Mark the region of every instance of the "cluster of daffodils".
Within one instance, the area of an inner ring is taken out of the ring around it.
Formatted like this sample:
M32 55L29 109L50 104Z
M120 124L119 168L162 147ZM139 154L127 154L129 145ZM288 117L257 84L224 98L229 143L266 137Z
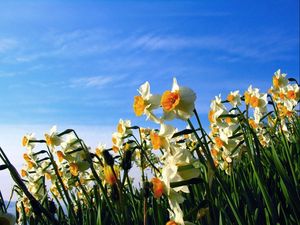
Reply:
M161 149L164 153L161 157L162 165L160 169L161 173L156 177L152 178L153 190L154 196L158 198L164 195L168 198L170 209L170 219L176 224L185 224L188 222L184 222L183 216L183 212L180 207L180 203L183 203L184 199L181 193L189 193L188 185L184 185L172 188L171 184L174 183L191 180L191 179L199 177L201 171L197 167L197 161L190 151L186 146L185 142L181 142L176 138L172 138L177 130L173 127L162 123L159 133L152 131L151 136L151 140L153 149Z
M49 190L55 198L60 199L65 197L64 191L76 192L78 196L82 196L82 191L76 187L80 184L87 183L90 178L89 170L89 165L86 159L86 154L83 150L82 144L74 134L70 131L58 134L56 126L53 126L49 133L45 133L45 140L37 140L34 134L28 134L23 137L22 144L26 149L26 152L22 155L26 163L25 164L21 171L21 175L30 193L39 201L45 201L45 198L48 194L47 186L50 186ZM32 210L29 201L24 193L19 193L20 198L17 204L17 208L20 215L19 220L22 220L22 213L25 212L27 216L31 216ZM44 150L35 150L37 144L44 144L45 148ZM90 185L86 185L87 189Z
M62 201L72 207L75 211L83 205L89 206L95 202L93 195L95 189L100 192L104 200L110 199L113 203L119 201L117 209L122 209L123 200L129 188L131 193L133 179L130 175L130 171L140 169L142 174L141 185L145 190L144 198L148 198L150 192L155 199L163 198L167 200L169 219L165 221L167 225L177 225L192 224L184 219L184 206L185 197L190 191L190 186L200 181L203 177L208 176L203 169L203 165L214 171L219 169L230 175L243 154L247 152L246 133L251 133L263 148L269 146L271 138L280 132L288 136L292 129L289 125L294 116L298 116L297 109L300 100L299 85L291 82L278 70L273 77L273 84L268 93L263 93L258 89L251 86L243 93L238 90L230 92L224 101L219 94L211 103L208 117L210 124L210 133L208 134L203 130L195 108L196 93L189 88L180 86L174 77L171 90L167 90L162 94L151 94L150 85L147 81L138 88L139 95L134 97L133 109L136 116L144 116L159 126L159 129L143 128L131 125L131 121L120 119L112 136L110 149L100 143L93 152L89 149L74 131L69 129L59 133L55 126L45 135L44 139L37 139L33 133L23 136L22 145L27 149L23 156L25 163L21 171L21 175L29 192L40 202L51 202L54 197L57 203ZM19 199L17 206L19 218L21 224L24 212L29 217L34 215L28 196L19 190ZM167 123L176 118L187 122L187 128L182 131ZM195 129L190 119L195 112L199 128ZM45 147L37 150L41 145Z
M281 74L280 69L273 75L273 85L269 90L269 96L272 101L268 102L268 93L261 93L258 88L253 88L251 84L242 97L238 90L230 93L225 101L222 101L221 96L216 96L212 102L208 116L211 130L210 135L212 141L211 148L211 154L214 160L215 166L223 170L228 174L231 173L233 164L241 155L245 150L244 138L241 131L241 124L248 123L255 133L261 145L268 148L272 136L272 132L282 130L288 138L289 133L286 120L290 119L297 114L296 107L299 103L299 85L290 83L285 74ZM276 129L277 121L281 125L281 129ZM225 103L230 103L230 109L228 110ZM273 109L268 105L268 103L273 104ZM272 113L271 109L277 112L278 113ZM244 100L245 105L241 104Z
M133 107L134 111L137 116L146 115L148 120L149 119L160 125L160 130L151 129L150 135L145 135L145 139L148 144L148 149L152 149L154 151L159 150L163 153L159 156L158 172L154 170L155 174L151 181L153 189L153 194L155 198L159 198L163 196L167 197L169 204L169 212L170 220L166 224L188 224L189 222L183 220L184 215L180 205L184 200L182 193L189 193L188 185L181 185L173 188L171 184L174 184L190 180L199 177L201 171L197 167L197 161L190 150L187 146L187 142L193 142L192 138L179 136L173 137L178 130L174 127L165 123L167 121L177 118L183 120L187 120L192 116L195 106L196 94L189 88L179 86L175 77L173 81L172 89L166 91L161 95L152 95L150 92L150 86L148 82L144 83L138 90L141 96L135 96ZM160 118L155 114L154 109L162 108L163 114ZM186 141L180 141L183 137Z
M228 111L222 101L220 96L216 96L211 104L211 108L209 113L209 117L211 132L210 134L212 142L211 145L211 153L214 160L215 166L220 168L226 172L226 173L230 174L232 168L233 158L238 156L239 152L238 149L243 139L242 135L236 135L240 129L238 120L237 115L237 110L232 110ZM228 96L228 100L233 107L238 107L241 103L241 98L238 90L234 92L231 92ZM231 137L235 136L235 138Z

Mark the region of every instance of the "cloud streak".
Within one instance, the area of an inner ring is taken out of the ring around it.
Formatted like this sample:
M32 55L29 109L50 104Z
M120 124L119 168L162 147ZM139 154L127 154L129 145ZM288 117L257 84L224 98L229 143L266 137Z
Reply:
M6 52L15 48L18 46L18 42L14 39L10 38L0 38L0 54L2 53L6 53Z
M100 75L102 76L86 76L72 79L71 78L69 87L74 88L82 87L89 88L93 87L96 88L100 89L108 86L109 85L110 86L123 80L127 77L126 75L110 76L104 76Z
M254 59L262 61L266 60L270 61L280 59L287 60L293 57L288 55L288 50L292 50L299 45L299 40L295 38L289 38L276 34L273 35L268 33L269 34L261 34L254 37L249 37L245 35L234 34L228 35L223 35L201 36L195 37L185 36L181 36L146 34L139 37L132 43L132 46L138 48L142 48L146 50L156 51L160 50L177 51L189 49L203 49L211 52L218 51L224 52L218 59L225 60L231 60Z

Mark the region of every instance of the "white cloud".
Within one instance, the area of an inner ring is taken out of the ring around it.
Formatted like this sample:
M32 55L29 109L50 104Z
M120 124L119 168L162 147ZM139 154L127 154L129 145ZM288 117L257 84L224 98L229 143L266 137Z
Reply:
M17 75L17 73L15 72L10 72L0 71L0 78L3 77L12 77Z
M7 38L0 38L0 53L4 53L9 50L13 49L18 46L16 45L18 44L16 40L15 39Z
M109 84L111 84L119 82L127 77L126 75L121 75L117 76L93 76L81 77L70 80L70 84L69 86L73 88L80 87L93 87L102 88L108 85Z
M279 59L284 60L291 58L288 53L288 51L292 50L299 45L299 41L295 38L289 38L283 35L276 33L269 32L267 33L258 34L254 36L249 34L233 34L227 35L223 34L215 35L207 35L195 37L185 36L159 35L154 33L145 34L138 37L132 42L132 47L141 48L148 50L169 50L197 49L203 49L209 51L220 51L221 53L218 57L220 60L233 61L251 58L262 61Z

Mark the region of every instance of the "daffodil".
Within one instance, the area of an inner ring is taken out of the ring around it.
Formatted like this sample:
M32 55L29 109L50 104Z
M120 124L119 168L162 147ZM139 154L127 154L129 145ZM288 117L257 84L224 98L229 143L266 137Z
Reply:
M232 106L235 107L241 105L241 97L239 93L239 90L237 90L233 92L231 90L230 94L227 97L227 99Z
M168 200L170 208L168 211L169 211L169 215L170 217L176 224L183 225L185 224L183 217L183 212L180 206L180 204L184 202L184 197L180 194L176 192L173 190L171 190L168 196Z
M252 88L252 85L250 85L247 91L246 91L244 95L245 97L245 103L251 107L254 108L254 118L256 123L259 123L261 118L264 116L267 111L267 105L268 103L267 98L267 94L261 93L260 94L259 89L255 88Z
M150 137L153 149L158 149L162 148L167 150L168 151L169 151L170 141L172 137L175 133L177 130L175 127L162 123L160 127L160 131L158 133L155 131L154 130L150 132Z
M149 82L145 82L143 85L142 84L138 90L140 94L140 96L135 96L134 99L133 108L136 115L137 116L142 116L143 114L147 116L147 119L149 119L157 123L161 122L159 118L157 118L152 111L160 106L160 100L161 96L159 95L152 95L150 92L150 86Z
M118 124L117 127L117 131L123 138L126 134L127 135L132 133L130 129L126 129L129 127L131 127L131 121L129 120L124 120L120 119Z
M57 127L55 126L54 125L51 129L49 134L46 133L45 136L47 145L52 149L50 150L53 150L55 146L59 146L62 142L62 138L58 136Z
M113 185L116 183L119 176L119 168L116 166L114 166L114 173L111 167L106 165L103 170L104 174L104 176L105 180L108 184Z
M185 180L187 180L198 177L200 173L199 169L193 167L193 162L194 164L195 160L188 149L183 148L179 146L172 146L172 154L167 152L164 156L163 166L162 171L162 181L163 179L168 195L170 191L170 184L173 182L177 182ZM189 192L188 188L185 184L185 186L182 186L174 188L175 191L181 191L187 193Z
M221 116L223 114L227 113L227 112L226 108L222 102L222 101L220 94L219 96L215 96L215 99L211 102L210 107L210 109L208 117L211 124L219 123L220 121L219 116Z
M153 186L153 191L155 199L156 198L160 198L162 195L164 191L164 185L163 181L158 178L154 177L155 178L152 178L151 182Z
M280 72L282 71L280 69L278 70L274 73L273 80L273 84L274 88L279 88L287 85L288 81L287 77L286 79L286 74Z
M164 113L163 117L161 117L165 120L171 120L176 117L180 119L185 120L189 119L192 115L195 107L196 94L195 93L192 89L185 87L180 87L177 82L176 78L173 78L173 80L172 91L168 90L164 92L161 98L161 105L163 109Z
M34 142L31 142L35 140L36 140L35 135L34 133L30 133L32 134L27 134L23 136L22 141L22 146L27 148L27 150L31 151L35 146Z
M70 173L74 176L78 176L79 170L78 165L75 163L70 163Z
M112 135L112 144L113 144L112 148L115 153L117 153L122 147L123 143L123 139L120 133L116 132L115 131Z

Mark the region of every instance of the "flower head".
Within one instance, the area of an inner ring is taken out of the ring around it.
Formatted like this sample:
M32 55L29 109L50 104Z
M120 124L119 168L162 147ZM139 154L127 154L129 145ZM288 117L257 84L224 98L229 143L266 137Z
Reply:
M160 123L160 120L154 115L152 111L160 106L160 95L152 95L150 92L150 86L149 82L145 82L143 85L142 84L138 90L140 94L140 96L135 96L134 99L133 108L136 115L136 116L140 116L144 114L146 115L148 119L152 120L157 123Z
M55 145L56 146L59 146L62 142L62 141L61 137L58 136L57 127L55 126L53 126L50 131L50 134L47 134L46 132L45 136L47 145L53 149Z
M114 167L115 174L113 171L111 167L106 165L103 170L104 170L104 176L105 180L108 184L112 185L116 183L118 178L117 177L119 173L119 168L115 166Z
M35 144L32 142L30 141L35 140L37 139L34 136L36 135L33 133L29 134L27 134L23 136L22 141L22 146L28 148L26 149L32 150L34 148Z
M151 183L152 181L153 189L154 197L156 198L160 198L162 195L164 190L164 186L163 181L162 181L158 178L154 177L153 179L152 177Z
M235 107L241 104L241 98L239 92L239 90L232 92L231 90L230 94L227 97L227 99L232 106Z
M173 82L172 91L168 90L164 92L161 98L161 105L163 109L164 113L163 119L170 120L176 117L180 119L185 120L189 119L192 115L193 111L195 107L194 103L196 99L196 95L194 91L189 88L185 87L180 87L177 82L176 78L173 78Z

